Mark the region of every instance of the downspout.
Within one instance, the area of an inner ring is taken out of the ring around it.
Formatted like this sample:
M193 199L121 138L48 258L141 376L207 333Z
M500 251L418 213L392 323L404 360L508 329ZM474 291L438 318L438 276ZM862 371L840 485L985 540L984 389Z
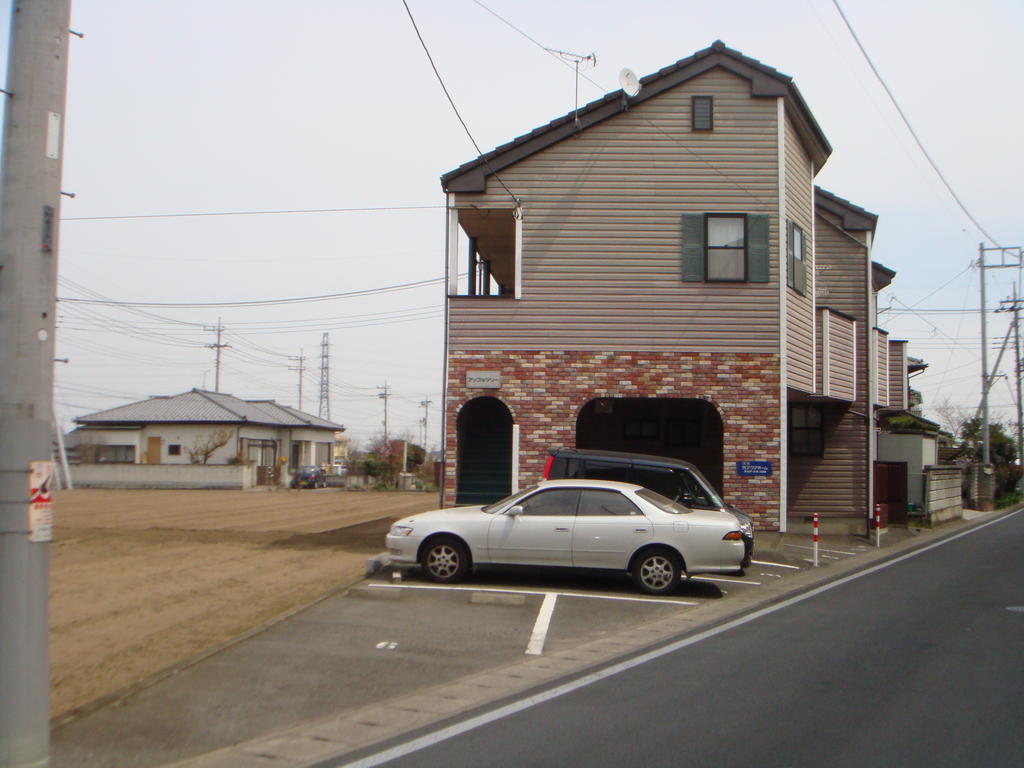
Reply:
M877 399L877 367L878 363L877 334L875 328L877 324L876 297L873 287L872 261L871 256L872 234L869 230L865 235L866 272L867 310L866 336L868 340L867 381L866 427L867 439L867 485L866 534L870 540L874 505L874 465L876 458L875 418L875 403Z
M787 231L785 213L786 206L785 139L785 97L777 97L777 151L778 173L778 214L777 223L778 231L779 335L779 507L779 533L787 532L788 514L788 398L787 387L788 371L787 338L788 334L786 270L788 266L784 261L787 250Z
M452 272L452 260L457 258L457 221L453 222L452 218L458 214L454 206L454 195L449 192L446 196L445 229L446 258L445 263L444 327L444 338L443 347L444 361L442 373L441 400L442 410L440 442L440 452L442 464L439 487L439 507L445 508L445 496L446 480L449 472L447 446L448 389L450 318L450 297L457 293L457 268ZM424 443L428 442L426 435Z

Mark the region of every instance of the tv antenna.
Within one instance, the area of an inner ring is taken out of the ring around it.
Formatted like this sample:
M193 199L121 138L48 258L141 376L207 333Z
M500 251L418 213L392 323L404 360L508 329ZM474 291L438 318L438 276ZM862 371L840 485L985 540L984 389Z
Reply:
M596 68L596 53L592 53L588 55L584 55L551 48L545 48L545 50L558 56L563 60L572 63L575 69L575 98L574 123L577 130L581 130L581 125L578 117L579 105L579 84L580 68L581 64L588 64Z

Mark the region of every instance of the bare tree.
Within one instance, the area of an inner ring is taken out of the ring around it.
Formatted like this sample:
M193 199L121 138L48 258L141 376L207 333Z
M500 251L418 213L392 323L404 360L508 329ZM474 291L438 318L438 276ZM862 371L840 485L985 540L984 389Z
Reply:
M968 422L975 416L969 407L953 403L948 396L943 401L931 408L937 417L940 425L957 439L961 438L963 429Z
M229 429L219 429L205 436L197 436L192 445L187 451L192 464L207 464L209 459L215 451L224 446L230 441L232 434Z

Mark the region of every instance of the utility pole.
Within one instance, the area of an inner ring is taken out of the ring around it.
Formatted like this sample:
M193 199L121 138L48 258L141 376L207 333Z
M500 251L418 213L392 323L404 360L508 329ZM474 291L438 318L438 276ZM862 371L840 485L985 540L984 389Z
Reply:
M993 505L993 492L994 472L991 466L991 441L989 421L989 392L992 382L996 378L995 371L990 375L988 371L986 284L986 269L1022 268L1022 247L986 247L983 242L979 244L977 265L979 269L982 358L982 474L979 491L982 509L990 509ZM1000 264L985 264L985 254L990 251L998 251L1000 255ZM1017 261L1007 262L1008 257Z
M378 394L378 398L383 399L384 403L384 418L383 423L385 448L390 456L390 447L388 427L388 399L391 394L391 390L386 381L383 386L378 388L382 389L382 392Z
M224 328L219 316L216 327L204 327L204 331L216 332L216 343L205 345L207 348L215 349L215 392L220 392L221 354L222 349L231 346L222 342L222 335Z
M305 358L301 349L300 350L300 355L296 357L289 357L289 360L293 361L297 361L297 366L288 368L289 371L297 371L299 376L298 381L298 410L303 410L303 378L305 370L304 364Z
M329 377L329 373L330 365L329 360L330 356L329 347L329 333L325 332L322 336L320 364L319 407L318 414L320 418L330 420Z
M41 768L49 763L48 647L49 491L52 482L51 439L55 313L61 190L64 110L66 98L70 0L37 0L13 3L9 36L8 79L3 97L7 99L3 142L0 220L0 768Z
M1013 312L1012 330L1014 335L1015 359L1016 409L1016 454L1018 466L1024 467L1024 428L1022 424L1024 413L1024 401L1022 401L1022 375L1021 344L1019 322L1021 300L1017 294L1017 289L1015 285L1013 298L1002 301L1000 311L1009 310ZM1024 491L1024 473L1017 481L1016 487L1018 492Z
M427 451L428 425L428 421L429 405L433 403L428 396L418 404L424 409L424 416L422 420L423 430L423 439L422 446L425 454L424 459L426 456Z

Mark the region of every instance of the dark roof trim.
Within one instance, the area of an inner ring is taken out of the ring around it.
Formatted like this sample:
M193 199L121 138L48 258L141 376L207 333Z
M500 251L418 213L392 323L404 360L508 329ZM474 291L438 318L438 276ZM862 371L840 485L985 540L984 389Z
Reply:
M722 41L715 41L711 46L641 79L641 91L636 97L628 98L621 89L611 93L526 134L450 171L440 178L445 192L483 192L486 188L486 177L512 165L589 127L627 110L633 104L641 103L718 66L750 81L752 97L786 97L786 109L795 122L798 132L809 148L816 166L821 167L830 155L832 148L790 77L760 62L726 46Z
M870 231L874 233L878 219L877 215L855 205L849 201L839 197L815 185L815 207L841 218L843 228L849 231Z
M823 305L819 304L816 308L820 310L826 310L833 314L837 315L852 321L857 321L856 317L850 314L827 305Z
M872 262L872 276L873 290L877 292L890 285L896 274L895 271L877 262Z

